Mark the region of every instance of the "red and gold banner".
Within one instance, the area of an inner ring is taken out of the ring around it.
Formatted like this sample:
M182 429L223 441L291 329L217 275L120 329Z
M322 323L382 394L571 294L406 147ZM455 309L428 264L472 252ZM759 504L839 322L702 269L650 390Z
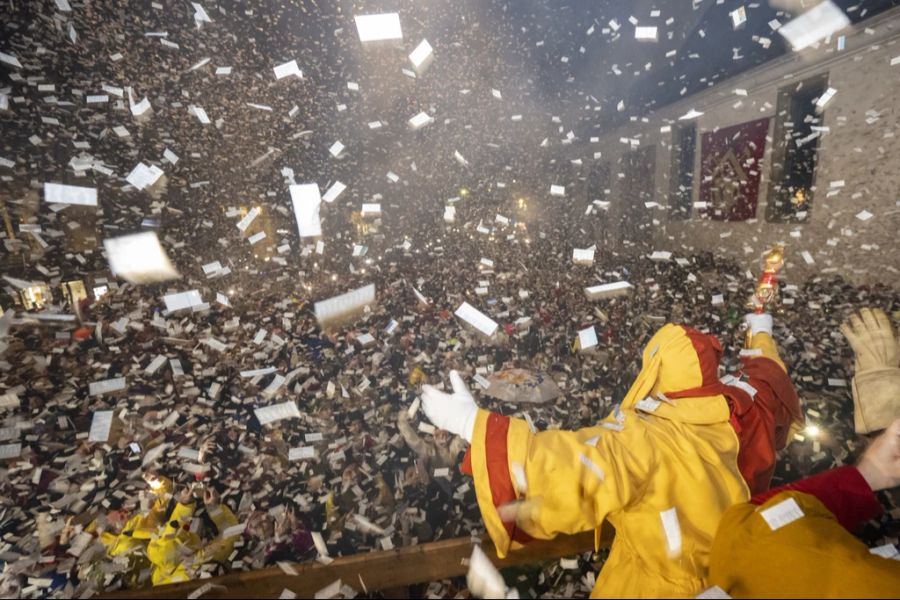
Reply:
M707 207L701 210L701 214L714 220L743 221L756 216L762 162L769 125L769 118L764 118L704 133L702 137L702 151L700 200Z

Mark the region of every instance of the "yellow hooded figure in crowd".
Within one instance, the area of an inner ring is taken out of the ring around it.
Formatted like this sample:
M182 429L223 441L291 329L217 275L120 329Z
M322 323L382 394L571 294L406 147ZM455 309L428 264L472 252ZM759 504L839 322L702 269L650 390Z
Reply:
M122 556L140 552L145 549L150 563L152 585L158 585L189 580L202 565L211 562L224 562L233 550L238 535L224 536L225 531L238 523L237 518L226 504L222 503L217 493L209 487L203 489L203 498L209 515L218 531L218 536L207 544L192 528L196 502L189 489L183 490L169 513L169 504L173 497L174 485L170 479L153 474L146 474L145 479L150 486L154 497L148 512L140 512L127 519L117 533L110 531L102 531L99 536L110 556Z
M174 483L168 478L148 474L145 479L150 484L153 495L153 499L148 511L129 515L124 511L117 511L117 519L111 519L109 524L114 526L112 531L105 529L101 532L99 538L106 548L109 555L113 557L127 555L138 549L143 549L151 538L156 534L165 521L169 500L174 489ZM121 526L116 527L118 520L125 520Z
M192 523L197 502L179 498L162 531L149 542L147 549L147 555L152 565L151 580L154 585L158 585L189 580L202 565L211 562L224 562L233 550L238 535L226 535L227 528L237 525L237 518L225 503L221 503L217 493L211 488L204 488L203 495L208 514L218 530L218 537L207 543L193 531Z
M549 539L558 534L598 530L607 519L617 532L608 559L597 580L591 597L655 597L694 596L705 588L710 549L721 517L729 506L748 500L751 494L739 463L740 444L736 417L738 392L762 407L765 403L754 395L768 395L768 404L778 400L772 392L790 384L771 338L771 317L766 326L753 334L747 367L755 361L767 361L754 377L718 380L718 364L721 348L715 338L686 327L670 324L659 329L643 350L643 368L618 409L595 426L575 431L533 431L525 420L505 417L478 408L458 373L451 372L452 395L426 385L423 394L423 409L434 425L465 437L472 445L462 468L474 476L476 496L487 529L501 556L533 539ZM783 415L774 419L782 430L785 424Z

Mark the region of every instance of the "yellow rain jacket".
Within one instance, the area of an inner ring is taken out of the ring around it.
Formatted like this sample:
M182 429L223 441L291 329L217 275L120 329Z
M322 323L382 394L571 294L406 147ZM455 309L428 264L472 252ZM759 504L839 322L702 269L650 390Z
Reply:
M773 495L754 498L753 503L742 503L730 508L723 517L711 553L709 584L719 586L734 598L896 598L900 593L900 561L872 554L868 547L848 532L883 512L878 499L855 468L846 466L786 486ZM790 506L793 520L783 517L775 521L777 528L773 529L763 516L763 511L779 513Z
M129 519L122 528L120 533L104 532L100 535L100 541L107 547L107 551L110 556L119 556L128 554L138 548L143 548L151 538L165 522L166 512L174 485L169 478L161 478L162 486L156 493L156 497L148 512L136 514Z
M196 504L186 504L177 503L161 535L151 540L147 549L147 555L152 565L151 579L153 586L189 580L196 569L206 562L222 562L230 555L238 536L222 537L225 529L237 524L237 519L228 506L223 503L210 511L210 516L218 529L220 535L206 546L198 535L189 530Z
M592 591L592 597L691 597L703 590L713 538L722 513L731 505L749 500L749 491L738 467L738 438L731 423L729 404L723 395L666 400L660 393L682 391L718 383L718 355L710 359L712 338L671 323L659 329L643 351L643 367L621 405L621 409L595 426L575 431L531 431L526 421L479 410L471 447L462 469L473 474L478 503L487 529L501 556L534 538L549 539L558 534L597 530L606 519L617 529L610 555ZM754 337L764 356L774 351L774 344L766 333Z

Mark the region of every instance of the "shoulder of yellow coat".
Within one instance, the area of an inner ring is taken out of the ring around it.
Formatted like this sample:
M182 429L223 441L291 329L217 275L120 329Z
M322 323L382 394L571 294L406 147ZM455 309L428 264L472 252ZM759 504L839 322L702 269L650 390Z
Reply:
M710 556L710 583L739 592L741 597L771 597L774 590L784 597L894 597L900 585L900 570L893 561L871 554L868 547L844 528L822 502L812 495L794 490L787 490L772 497L759 507L745 501L730 507L720 521ZM803 516L773 531L760 513L788 500L795 501ZM836 569L841 571L837 578L827 577Z
M726 422L730 420L730 411L726 398L721 395L699 397L681 398L667 402L662 402L656 410L648 414L674 421L678 421L686 424L701 425L708 425Z

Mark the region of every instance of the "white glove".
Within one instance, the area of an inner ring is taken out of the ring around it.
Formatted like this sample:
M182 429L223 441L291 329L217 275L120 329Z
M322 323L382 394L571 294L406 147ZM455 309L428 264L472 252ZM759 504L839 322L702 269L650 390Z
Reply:
M426 415L433 425L460 436L467 441L471 443L473 436L478 407L474 399L457 371L453 370L449 376L453 391L452 395L445 393L429 385L423 385L422 402L422 407Z
M767 313L750 313L745 315L744 319L749 327L752 336L762 332L768 333L769 335L773 335L773 320L771 315Z

